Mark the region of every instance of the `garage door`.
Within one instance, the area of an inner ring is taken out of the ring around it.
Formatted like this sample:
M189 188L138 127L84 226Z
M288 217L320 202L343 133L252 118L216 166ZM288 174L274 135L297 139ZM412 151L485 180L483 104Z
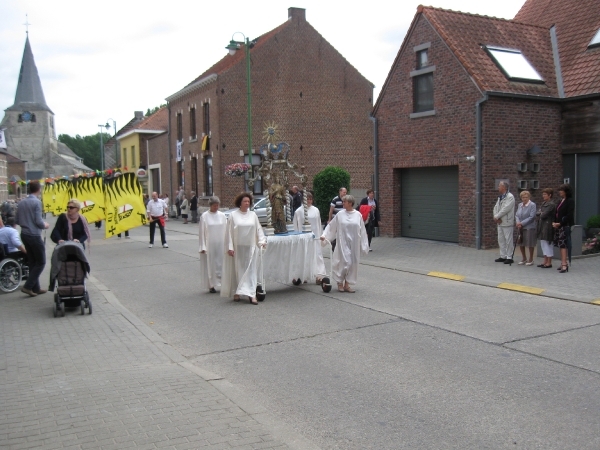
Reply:
M402 197L401 210L401 235L405 237L418 238L451 242L458 242L458 166L448 167L401 169L401 193Z

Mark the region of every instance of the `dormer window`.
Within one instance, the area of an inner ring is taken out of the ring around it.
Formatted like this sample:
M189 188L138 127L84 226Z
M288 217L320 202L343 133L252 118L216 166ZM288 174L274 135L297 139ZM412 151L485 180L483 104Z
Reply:
M540 75L524 56L520 50L489 46L482 46L503 73L510 81L516 81L534 83L545 83Z
M596 47L600 46L600 29L599 29L594 36L588 46L588 48Z

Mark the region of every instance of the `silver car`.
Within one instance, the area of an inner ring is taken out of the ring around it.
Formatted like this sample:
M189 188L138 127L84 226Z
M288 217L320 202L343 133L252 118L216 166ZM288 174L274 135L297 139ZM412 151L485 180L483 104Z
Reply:
M267 226L267 214L266 197L261 197L263 198L258 199L250 209L255 212L262 226ZM228 219L230 214L231 213L239 208L234 208L223 212ZM287 205L286 207L286 215L288 212Z

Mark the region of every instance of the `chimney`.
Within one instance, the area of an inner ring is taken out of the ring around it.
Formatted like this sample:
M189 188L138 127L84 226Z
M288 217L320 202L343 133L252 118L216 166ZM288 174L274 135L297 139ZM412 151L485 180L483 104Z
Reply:
M144 118L144 114L143 111L134 111L134 118L139 120Z
M288 20L296 19L302 21L306 21L306 10L303 8L290 7L289 9L288 7Z

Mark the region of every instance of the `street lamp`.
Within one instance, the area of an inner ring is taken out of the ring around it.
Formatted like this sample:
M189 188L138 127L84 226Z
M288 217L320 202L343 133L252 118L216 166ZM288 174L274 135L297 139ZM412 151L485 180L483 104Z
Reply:
M101 168L101 172L104 172L104 154L103 133L103 128L107 128L106 129L110 128L110 125L107 123L104 125L99 124L98 126L100 129L100 144Z
M252 168L253 163L252 140L252 124L251 91L251 82L250 59L250 49L256 44L256 38L254 41L250 41L242 32L235 32L232 36L230 43L225 48L229 50L229 54L233 56L239 48L243 45L245 50L246 63L247 89L247 105L248 149L249 161ZM241 34L244 38L245 41L236 41L232 38L237 34Z

